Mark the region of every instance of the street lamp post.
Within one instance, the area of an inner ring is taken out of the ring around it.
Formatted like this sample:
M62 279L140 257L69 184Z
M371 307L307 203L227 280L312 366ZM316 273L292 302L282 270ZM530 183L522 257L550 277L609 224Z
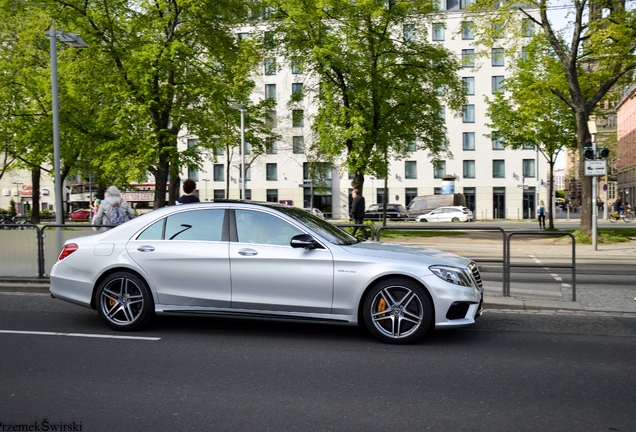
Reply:
M209 179L201 179L201 181L205 182L205 200L208 201L208 197L207 192L208 187L207 185L209 181Z
M229 107L235 109L239 110L241 113L241 147L240 151L241 157L241 174L240 178L241 182L241 194L240 199L245 199L245 149L244 145L245 137L244 118L244 114L246 110L244 104L230 104Z
M592 239L593 249L597 251L597 219L598 215L597 194L597 176L593 174L592 179ZM588 121L588 128L591 135L593 155L593 159L596 159L597 145L596 139L597 129L595 119Z
M56 212L56 225L63 225L63 189L61 179L60 147L59 136L59 117L58 94L57 57L56 40L75 48L85 48L89 46L83 41L79 35L55 30L54 23L52 23L50 29L45 33L50 39L51 73L52 93L53 131L54 153L54 184L56 196L55 206Z

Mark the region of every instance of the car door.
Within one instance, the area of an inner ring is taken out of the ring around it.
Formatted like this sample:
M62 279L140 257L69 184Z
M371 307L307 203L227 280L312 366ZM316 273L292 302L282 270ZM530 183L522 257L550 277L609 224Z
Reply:
M173 214L156 222L143 231L138 237L127 244L127 251L132 258L148 275L156 289L159 303L169 305L212 307L231 307L231 295L228 221L225 209L198 209L185 211Z
M430 217L426 217L429 222L438 222L442 220L443 212L444 209L440 209L442 208L438 209L437 209L432 212L431 211Z
M328 249L315 249L291 248L290 243L291 237L304 232L284 219L264 211L235 209L235 220L237 240L230 243L230 255L232 286L232 308L296 312L331 313L333 288L333 257Z

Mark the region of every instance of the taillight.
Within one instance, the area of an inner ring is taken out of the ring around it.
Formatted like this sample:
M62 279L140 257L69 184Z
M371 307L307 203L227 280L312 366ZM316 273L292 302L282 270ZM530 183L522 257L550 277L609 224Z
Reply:
M78 249L78 245L74 243L69 243L71 244L65 244L57 259L57 263L58 262L62 260L67 257Z

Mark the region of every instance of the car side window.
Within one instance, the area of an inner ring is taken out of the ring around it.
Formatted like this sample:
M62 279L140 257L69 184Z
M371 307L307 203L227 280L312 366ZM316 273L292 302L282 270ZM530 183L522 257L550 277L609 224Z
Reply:
M142 232L137 238L137 240L148 240L146 241L155 240L162 240L163 227L165 218L158 221L151 225Z
M181 212L167 217L164 240L209 241L222 241L223 223L225 210L221 209L214 209L212 210L196 210Z
M246 210L236 210L236 224L238 239L240 243L267 244L286 246L290 245L291 238L303 232L287 222L275 216L261 212Z

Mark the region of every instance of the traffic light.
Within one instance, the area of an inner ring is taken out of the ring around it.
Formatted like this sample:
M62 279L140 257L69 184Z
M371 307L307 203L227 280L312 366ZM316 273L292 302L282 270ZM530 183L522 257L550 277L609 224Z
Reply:
M609 156L610 152L609 148L603 147L597 147L596 159L594 156L594 152L592 147L584 147L583 155L584 159L589 160L601 159L605 159Z

